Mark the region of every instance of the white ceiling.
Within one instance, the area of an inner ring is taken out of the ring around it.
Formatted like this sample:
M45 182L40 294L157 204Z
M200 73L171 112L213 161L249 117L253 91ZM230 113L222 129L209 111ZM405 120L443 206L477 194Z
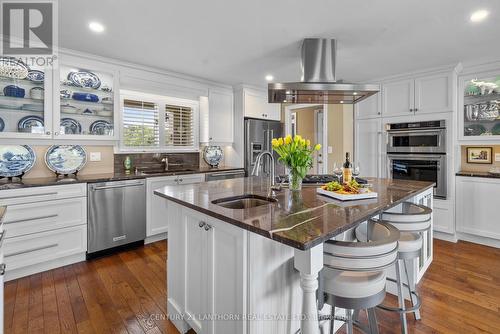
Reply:
M419 69L482 58L500 58L500 1L496 0L248 0L84 0L61 0L59 4L59 34L62 47L192 75L231 84L245 83L265 86L265 74L272 74L276 81L296 81L300 78L299 61L301 40L306 37L337 38L338 45L337 78L357 82ZM483 8L490 10L490 17L484 22L475 25L468 20L474 10ZM88 23L93 20L101 22L107 28L103 34L95 34L88 29Z

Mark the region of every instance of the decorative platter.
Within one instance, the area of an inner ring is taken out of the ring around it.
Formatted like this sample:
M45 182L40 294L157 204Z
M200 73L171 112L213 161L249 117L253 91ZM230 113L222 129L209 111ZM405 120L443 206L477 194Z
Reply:
M62 118L60 122L61 132L64 134L81 134L82 130L82 127L80 123L74 119L70 118Z
M28 74L27 75L27 79L36 83L43 83L44 81L44 72L39 70L29 70Z
M44 127L44 122L42 117L37 116L33 115L29 115L24 117L19 120L18 125L18 131L21 132L33 133L37 133L40 131L37 131L33 132L33 128L42 128L42 132Z
M90 88L97 89L100 87L101 83L99 77L95 74L91 72L87 71L80 71L76 72L70 72L67 77L70 82L74 85L78 87Z
M220 146L214 146L210 145L210 146L205 147L203 157L206 163L210 165L212 167L216 167L219 165L223 158L223 151Z
M13 57L0 57L0 76L7 77L15 79L24 79L27 77L29 70L28 66L21 61Z
M320 187L318 188L317 189L317 193L336 199L343 201L354 200L358 200L365 199L374 198L378 197L378 193L374 192L370 192L355 194L342 194L338 193L338 192L325 190Z
M0 145L0 177L12 177L21 176L32 168L35 163L36 156L33 150L30 146L26 145Z
M85 150L79 145L52 145L47 151L45 155L45 160L47 167L51 170L56 173L65 175L75 173L82 169L85 165L87 159Z
M90 125L89 130L91 134L96 135L111 135L113 130L113 126L108 122L104 120L97 120Z

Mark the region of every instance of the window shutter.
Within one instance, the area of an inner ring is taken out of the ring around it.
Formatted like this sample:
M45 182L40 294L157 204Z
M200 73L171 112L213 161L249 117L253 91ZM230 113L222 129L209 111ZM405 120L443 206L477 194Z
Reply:
M165 145L175 147L194 147L194 120L193 109L189 107L172 105L165 105Z
M159 125L158 127L159 113L158 106L156 103L124 99L123 118L123 143L125 147L159 147Z

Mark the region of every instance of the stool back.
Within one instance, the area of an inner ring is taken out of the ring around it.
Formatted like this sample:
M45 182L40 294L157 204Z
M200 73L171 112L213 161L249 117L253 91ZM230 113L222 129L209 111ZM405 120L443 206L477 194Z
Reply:
M388 222L402 232L417 232L424 231L430 228L431 224L432 209L425 206L407 202L401 203L401 205L387 211L382 214L381 220Z
M356 271L375 271L384 269L393 264L397 257L398 245L398 241L400 234L396 228L387 223L371 221L361 224L361 228L365 228L367 232L371 237L369 241L347 241L329 240L324 243L324 266L337 270Z

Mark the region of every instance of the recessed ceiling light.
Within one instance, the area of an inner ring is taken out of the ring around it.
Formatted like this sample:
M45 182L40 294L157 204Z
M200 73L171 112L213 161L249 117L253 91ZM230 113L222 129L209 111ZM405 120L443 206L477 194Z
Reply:
M98 33L102 33L105 29L105 28L101 23L95 22L90 22L88 28L94 32Z
M273 81L274 79L275 78L271 75L266 75L265 79L268 81Z
M343 102L345 101L340 101L341 104L345 103Z
M358 93L357 92L353 92L353 95L357 95Z
M290 91L286 91L287 96L288 95L292 93Z
M478 10L474 12L473 12L471 16L470 17L470 21L475 23L480 22L487 18L489 14L489 11L485 10Z

